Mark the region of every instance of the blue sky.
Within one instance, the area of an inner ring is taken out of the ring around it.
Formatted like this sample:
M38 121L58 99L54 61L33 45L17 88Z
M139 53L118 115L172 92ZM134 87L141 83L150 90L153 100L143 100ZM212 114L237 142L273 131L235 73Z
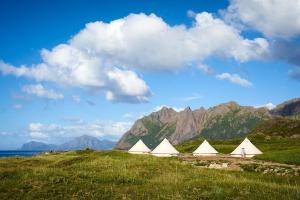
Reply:
M140 0L112 1L29 1L11 1L1 1L0 6L1 17L0 22L0 99L0 149L13 149L28 141L32 140L58 144L83 134L89 134L97 137L116 140L128 129L137 118L156 110L165 105L179 110L187 106L195 109L202 106L207 108L225 102L233 100L242 105L262 106L271 103L275 105L289 99L299 97L300 73L300 14L299 1L290 1L283 6L281 1L259 3L255 1L242 1L238 0L228 1L213 0L201 1L144 1ZM272 13L283 13L275 16Z

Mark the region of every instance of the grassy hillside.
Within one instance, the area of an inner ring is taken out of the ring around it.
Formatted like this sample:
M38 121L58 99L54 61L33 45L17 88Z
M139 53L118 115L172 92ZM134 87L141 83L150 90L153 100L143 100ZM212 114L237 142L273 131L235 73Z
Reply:
M168 137L175 131L176 127L176 125L174 124L166 124L156 123L152 121L147 119L144 119L142 120L146 129L148 130L148 134L146 135L140 136L139 139L141 139L147 144L150 149L154 149L161 141L161 138ZM139 141L138 140L137 138L135 142Z
M210 169L205 169L194 166L181 161L177 158L159 158L146 155L131 155L126 153L114 151L108 152L99 152L83 151L79 152L70 152L59 154L44 155L28 158L10 158L0 159L0 195L1 199L281 199L284 193L284 199L300 199L300 191L299 187L300 181L299 177L285 177L246 172L234 172Z
M278 118L280 117L269 120L268 120L260 124L250 132L250 135L259 135L263 136L280 137L289 137L300 138L300 120L288 118Z
M240 138L244 137L254 128L266 119L265 112L261 112L258 110L255 112L251 112L244 108L235 108L225 114L221 116L218 116L208 121L208 123L202 131L200 135L208 139L222 140L227 139Z
M264 122L252 130L248 136L250 139L258 148L262 150L264 154L256 156L255 158L258 159L266 160L290 164L300 164L300 120L291 119L285 118L276 118ZM237 139L233 140L224 140L226 141L211 140L209 141L213 146L217 150L221 153L227 154L231 152L240 144L243 139ZM195 139L183 143L177 146L177 149L181 152L191 153L201 144L204 139Z
M254 157L257 159L273 161L282 163L293 164L300 164L300 139L288 138L274 138L265 139L260 137L256 137L250 136L250 139L264 154ZM225 154L229 154L242 142L242 138L238 140L229 140L223 141L213 140L209 140L210 144L220 153ZM190 153L194 151L203 141L203 139L198 139L194 140L191 140L178 145L175 147L181 152L186 153Z

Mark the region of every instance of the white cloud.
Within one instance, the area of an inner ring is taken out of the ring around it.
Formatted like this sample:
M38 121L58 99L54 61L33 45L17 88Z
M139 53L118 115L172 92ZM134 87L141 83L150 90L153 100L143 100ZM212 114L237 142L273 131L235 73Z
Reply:
M48 138L49 137L45 134L41 132L30 132L30 137L35 140L44 140Z
M259 108L264 107L270 110L275 108L277 106L272 103L268 103L264 105L254 106L255 108Z
M86 134L97 137L105 137L113 139L117 139L123 135L132 126L132 122L118 122L108 121L94 120L96 121L86 122L74 123L67 125L50 124L34 123L30 123L28 129L31 139L39 140L43 140L50 143L61 143L67 141L71 138L77 137Z
M197 68L203 72L204 74L209 75L214 73L213 69L208 66L208 65L200 63L200 64L197 65Z
M239 85L246 87L252 86L253 84L251 82L246 79L242 78L237 74L221 73L223 74L220 74L216 75L216 78L220 80L226 80Z
M109 72L108 71L108 76L113 84L114 87L110 87L112 88L106 92L106 98L111 101L117 101L120 99L127 98L127 101L130 102L135 103L135 102L139 103L146 102L150 99L147 98L150 96L150 92L148 87L144 81L138 78L136 74L133 72L128 70L124 70L122 71L118 69L115 69Z
M273 37L288 38L300 35L300 0L246 0L231 0L230 5L227 9L225 16L225 19L234 23L242 23L252 28L261 32L265 35L269 37Z
M26 85L22 87L22 91L28 94L31 94L40 97L50 99L57 100L62 99L64 98L63 94L57 93L56 92L52 90L48 90L41 85L41 84L38 84L34 85Z
M153 14L149 15L141 14L131 14L126 17L106 23L101 21L90 23L67 43L57 45L52 50L42 49L41 54L43 62L29 67L24 65L17 67L1 62L0 63L0 71L4 74L12 74L18 77L25 77L39 81L50 81L58 84L67 86L100 90L104 91L108 100L118 102L125 102L136 103L147 102L151 94L150 90L146 83L133 71L137 69L144 71L164 70L175 71L183 68L193 63L200 64L206 57L215 56L230 58L240 62L256 59L262 59L268 52L268 42L262 38L256 38L252 40L246 39L241 36L238 30L224 23L221 19L214 17L208 13L205 12L194 15L192 27L188 28L184 25L171 26L162 19Z

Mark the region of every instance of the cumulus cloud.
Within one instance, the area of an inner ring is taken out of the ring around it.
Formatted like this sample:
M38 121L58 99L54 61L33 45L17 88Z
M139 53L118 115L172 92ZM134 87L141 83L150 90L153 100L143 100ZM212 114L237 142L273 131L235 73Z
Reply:
M28 129L31 139L36 140L41 140L54 143L61 143L67 141L71 138L77 137L86 134L97 137L108 138L113 139L117 139L123 135L132 125L132 122L118 122L108 121L94 120L96 121L86 122L74 123L66 125L50 124L34 123L30 123Z
M228 8L223 12L225 20L230 24L237 27L242 27L246 29L252 29L262 33L270 39L270 58L277 60L282 60L290 64L296 67L288 72L289 76L297 80L300 80L300 47L297 40L300 35L300 0L288 0L284 1L278 0L263 0L265 1L251 0L246 1L240 0L231 0Z
M231 0L230 4L225 13L225 19L234 23L241 23L248 27L252 28L261 32L268 37L287 38L295 37L300 35L300 0L284 0L286 1L278 0L246 0Z
M128 67L146 70L174 70L179 69L187 65L188 63L198 61L215 54L235 59L239 61L246 61L250 59L256 59L266 52L268 42L261 38L257 38L253 40L244 39L237 30L225 24L221 19L215 18L209 13L204 12L195 15L194 24L190 29L182 25L170 26L160 18L153 14L149 15L141 14L131 14L124 18L113 21L109 23L97 22L87 24L86 27L71 40L71 44L77 48L82 50L86 49L99 55L105 55L105 59L113 60L117 64ZM147 27L143 26L147 23Z
M57 93L55 91L51 90L47 90L44 86L40 84L35 84L37 85L26 85L22 87L22 91L28 94L31 94L40 97L44 98L49 99L57 100L62 99L64 98L63 94Z
M119 101L119 99L123 99L126 98L128 102L134 103L137 102L146 102L149 100L150 92L148 88L148 87L143 80L139 79L135 73L131 71L127 70L114 69L107 74L110 79L114 83L110 89L106 92L106 98L111 101ZM114 91L118 91L119 92L114 92Z
M142 103L148 101L151 94L149 87L134 70L145 71L165 70L176 71L194 63L201 63L210 56L216 56L228 58L241 62L263 58L268 52L269 44L264 38L247 39L241 36L239 31L233 27L226 24L222 19L214 17L209 13L203 12L193 15L193 26L188 28L184 25L171 26L162 19L154 14L147 15L143 14L131 14L126 17L106 23L99 21L86 24L86 27L64 44L60 44L49 50L44 48L41 52L42 63L29 66L24 65L17 67L0 61L0 70L4 75L12 74L18 77L25 77L39 81L48 81L67 86L100 90L104 91L107 99L116 102ZM202 70L209 70L200 65Z
M230 81L231 82L239 85L244 87L248 87L254 85L251 82L246 79L242 78L237 74L221 73L223 74L217 74L216 77L217 79L222 80Z

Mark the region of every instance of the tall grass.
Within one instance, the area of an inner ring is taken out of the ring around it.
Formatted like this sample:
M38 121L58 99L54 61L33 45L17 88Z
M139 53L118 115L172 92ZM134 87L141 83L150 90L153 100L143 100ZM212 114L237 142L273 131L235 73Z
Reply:
M54 155L43 155L30 158L12 158L0 159L0 195L1 199L284 199L300 199L300 193L299 187L300 182L299 177L282 177L244 172L232 172L199 168L183 162L176 158L159 158L146 155L131 155L123 152L115 151L109 152L70 152Z
M257 155L255 159L266 160L277 162L289 164L296 164L300 165L300 148L296 148L298 149L283 150L277 151L267 152L261 155Z

